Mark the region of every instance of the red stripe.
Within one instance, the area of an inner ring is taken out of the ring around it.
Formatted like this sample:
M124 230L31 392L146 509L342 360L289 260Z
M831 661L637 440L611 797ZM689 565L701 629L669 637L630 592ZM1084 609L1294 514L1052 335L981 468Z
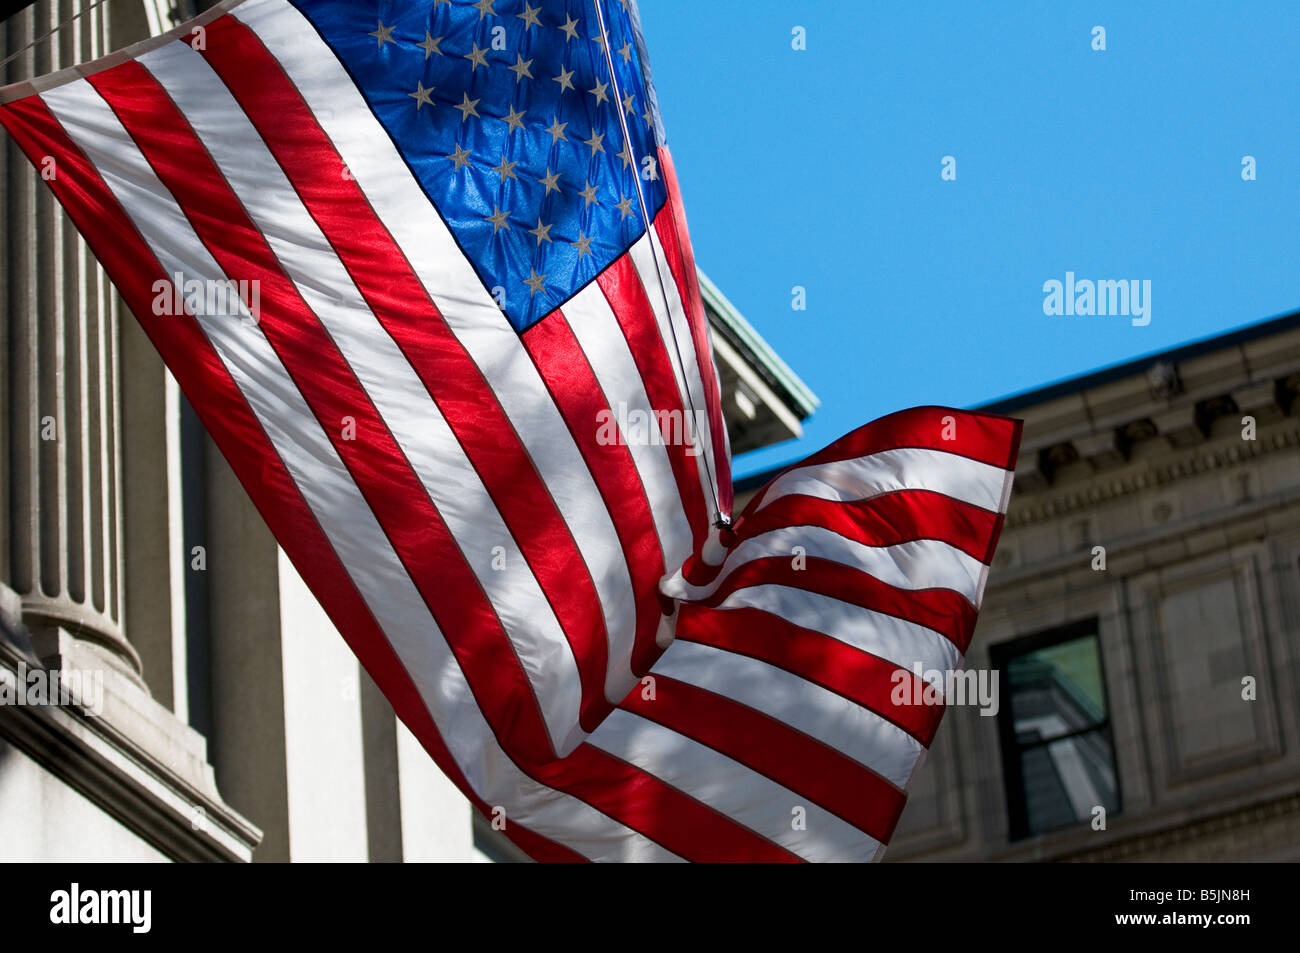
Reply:
M795 494L779 497L756 513L740 517L726 546L730 550L765 533L795 527L819 527L869 547L884 547L925 540L944 542L987 565L991 559L1004 516L941 494L923 490L899 490L866 499L842 502ZM713 566L694 553L683 566L683 576L692 586L709 586L727 566L726 561Z
M687 859L777 859L783 852L754 833L648 775L585 743L567 759L537 768L539 780L573 794ZM561 312L556 311L524 333L523 340L562 411L608 505L621 507L620 532L639 525L641 542L658 557L658 543L640 480L627 447L597 445L594 423L607 402L584 354ZM638 593L653 592L656 575L633 580ZM661 653L655 646L637 668L638 674ZM645 560L630 554L628 565L645 567ZM645 602L638 609L653 609L657 626L657 607ZM639 697L640 686L629 695L629 700Z
M476 797L442 741L413 684L365 606L277 456L267 453L269 443L195 322L168 318L166 328L153 318L145 326L270 527L294 563L312 584L324 607L398 713L446 773L486 817L491 807ZM799 859L640 770L584 744L571 757L527 773L543 783L565 790L690 859L795 860ZM156 262L128 289L132 269L153 258L146 245L133 234L133 226L101 182L97 190L62 198L138 314L150 317L154 280L170 280ZM513 822L506 827L506 834L537 860L572 861L584 858ZM78 164L59 156L58 190L73 181L99 179L84 160ZM28 150L35 162L53 148L37 146ZM37 104L54 131L65 139L56 122Z
M719 507L724 516L731 516L734 501L726 430L721 408L721 391L712 357L708 323L699 289L695 263L687 229L685 212L670 154L666 147L659 149L659 162L668 198L666 209L657 216L654 225L677 285L690 328L698 367L703 386L711 428Z
M571 794L660 843L678 855L693 859L793 860L797 858L654 777L586 744L569 757L541 768L518 765L538 781ZM305 555L296 540L309 538L300 527L287 526L281 514L258 503L269 524L304 575L316 587L318 554ZM474 796L435 732L432 739L419 729L421 715L399 709L440 765L467 795ZM512 823L505 832L539 859L574 860L580 857ZM343 612L333 617L355 651L365 660L369 654L356 633L378 632L372 619L369 630ZM254 491L276 475L272 466L260 458L241 470L241 480ZM320 585L317 594L328 611L337 612L343 586L352 587L351 581L325 578L329 585ZM402 686L376 672L376 682L397 705L403 701ZM183 152L179 160L202 178L202 165L196 156ZM202 407L204 392L191 388L186 394ZM491 808L476 797L475 804L487 816ZM408 684L406 696L418 700L414 687ZM178 199L196 199L181 189ZM294 487L286 472L282 478L290 488ZM272 316L263 313L263 327ZM175 195L180 183L170 182ZM650 538L657 551L657 537ZM141 305L148 309L151 297ZM266 293L262 303L269 304Z
M403 253L346 170L342 160L296 88L253 31L231 16L224 16L208 24L205 57L235 97L279 163L381 325L389 332L438 406L479 475L556 614L577 659L582 685L581 724L590 732L613 707L603 696L608 657L605 622L593 580L569 529L489 383L442 318Z
M433 504L345 359L303 300L183 115L144 67L132 61L87 79L109 104L165 186L169 189L227 278L259 280L262 305L260 327L348 469L452 648L484 713L505 750L527 761L549 760L555 756L532 686L488 599ZM356 439L344 439L342 428L346 419L355 420Z
M34 96L0 107L0 121L38 169L44 156L54 156L59 175L47 182L88 243L166 363L286 554L314 585L320 601L346 641L401 718L448 777L486 817L491 807L476 795L444 743L414 683L383 634L243 396L194 319L188 316L160 316L153 314L154 282L171 280L101 177L39 98ZM510 824L505 833L523 850L538 860L581 862L586 858L518 824Z
M574 796L650 838L683 859L696 861L767 862L798 862L802 859L654 776L586 742L570 756L536 769L537 780ZM640 693L639 686L631 695Z
M898 490L863 500L840 502L799 495L778 497L757 513L742 518L734 528L740 542L768 532L793 526L814 526L824 528L866 545L882 547L920 540L942 541L987 564L989 538L995 531L1000 515L936 492L924 490Z
M597 435L599 415L610 411L607 400L585 354L562 313L557 310L525 331L521 338L560 411L612 517L631 576L636 603L637 626L632 659L633 672L641 676L663 652L654 641L662 613L657 593L658 581L664 573L664 558L645 489L628 447L622 444L601 445Z
M747 508L727 538L727 549L767 532L800 526L813 526L827 529L863 545L880 547L927 539L945 542L988 565L1004 516L929 490L899 490L862 500L834 501L796 494L779 497L755 513ZM709 564L696 553L688 558L682 569L684 578L693 586L707 586L716 579L727 563Z
M656 675L655 699L648 700L640 693L632 693L621 707L708 746L828 810L879 841L887 844L905 803L906 795L869 769L831 747L763 713L725 697L664 675Z
M899 411L865 425L839 439L817 453L781 471L760 490L744 509L746 513L755 512L771 486L782 476L794 470L826 463L848 460L893 449L914 448L943 451L1009 470L1014 470L1023 421L996 415L976 413L938 406L925 406Z
M598 283L618 321L645 387L652 409L666 412L684 421L690 409L683 404L672 365L646 292L630 256L622 255L598 277ZM680 497L692 530L694 550L698 550L707 537L711 503L706 500L700 477L700 457L689 455L685 437L685 426L682 433L677 435L661 430Z
M946 588L906 590L888 584L858 568L818 557L806 557L804 568L796 568L790 556L775 556L748 561L731 573L712 595L691 603L706 606L717 606L735 591L758 585L778 585L819 594L927 627L943 635L964 653L973 632L978 610L961 594Z
M693 859L728 858L758 860L791 860L798 859L650 775L586 744L561 761L524 769L537 780L579 798L680 855ZM638 616L648 618L647 638L637 640L649 649L639 664L647 670L660 652L653 639L660 615L655 586L663 565L660 557L658 567L644 573L643 579L634 571L635 591L648 594L639 600ZM619 492L616 527L623 527L623 514L632 498L644 502L644 492L629 457L626 463L635 482L634 493ZM647 506L642 522L648 527L648 543L656 555L660 551ZM575 434L594 437L595 416L593 411ZM587 384L589 394L601 393L584 359L583 365L590 377ZM651 566L644 558L629 562L630 566ZM342 179L341 166L325 165ZM603 462L596 472L604 474L609 466ZM353 221L342 215L338 227ZM310 191L299 182L300 193ZM274 83L274 77L262 76L265 81ZM560 564L566 572L572 565Z
M897 684L906 684L910 692L906 697L918 698L925 684L913 673L822 633L800 627L771 613L751 608L716 610L700 605L683 605L678 614L677 639L697 642L766 662L832 691L881 716L917 739L925 748L930 746L944 711L943 705L896 705L893 692Z

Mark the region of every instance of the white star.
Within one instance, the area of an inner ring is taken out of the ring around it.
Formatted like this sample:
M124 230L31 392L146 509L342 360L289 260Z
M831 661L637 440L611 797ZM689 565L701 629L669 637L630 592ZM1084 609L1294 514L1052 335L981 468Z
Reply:
M472 46L472 50L470 54L465 54L463 58L469 58L472 62L472 73L480 65L487 66L485 58L487 50L478 48L476 41Z
M553 122L552 126L544 130L552 135L553 144L557 141L561 140L568 141L565 133L565 129L569 123L559 123L558 118L553 116Z
M526 31L533 26L541 26L538 16L540 8L535 8L526 2L524 12L515 15L516 17L525 21L526 27Z
M514 161L508 161L503 154L500 164L497 167L493 167L493 171L497 173L503 180L506 178L518 178L513 168L518 164L518 160Z
M459 170L463 166L469 164L470 150L465 150L458 144L454 153L447 156L447 158L452 159L455 165L455 170Z
M507 116L503 117L503 121L507 122L510 132L516 129L523 130L524 126L521 118L525 115L524 111L517 111L511 105Z
M437 53L441 55L439 44L445 37L433 38L427 30L425 40L417 45L421 48L425 50L425 59L427 60L432 54Z
M431 94L436 87L432 87L427 88L423 87L422 81L417 81L417 87L416 91L408 93L407 95L417 100L417 113L424 104L432 105Z
M510 229L507 219L509 212L500 210L497 206L494 205L494 214L491 216L484 217L483 221L491 221L493 224L493 234L495 235L501 228Z
M530 68L533 60L524 61L521 55L517 54L517 63L507 68L515 73L517 82L526 77L533 78Z
M553 226L553 224L543 224L539 215L537 228L529 230L529 234L536 235L538 247L543 241L552 242L553 240L549 235L549 231Z
M368 35L377 38L377 48L381 48L385 42L395 42L392 38L392 32L395 27L386 27L379 19L377 30L370 33Z
M462 121L466 121L470 115L477 117L479 116L475 108L481 99L470 100L467 93L463 93L463 102L453 107L462 111Z
M576 28L578 21L566 14L566 22L557 28L566 33L566 44L569 39L576 39L578 34Z
M545 185L546 189L544 195L548 195L551 190L559 192L561 191L558 186L559 177L558 173L552 173L548 165L546 177L536 180Z

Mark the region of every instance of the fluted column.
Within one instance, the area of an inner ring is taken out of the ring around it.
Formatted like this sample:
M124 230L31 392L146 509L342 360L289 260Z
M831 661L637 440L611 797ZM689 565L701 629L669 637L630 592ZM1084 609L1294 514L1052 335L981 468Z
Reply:
M91 841L112 859L164 856L179 860L248 860L262 834L221 799L204 736L187 724L186 615L180 393L41 177L7 137L0 149L0 531L0 606L8 623L0 637L0 671L10 681L36 658L49 668L90 677L95 688L70 704L0 706L0 742L25 756L0 767L0 819L9 820L7 844L19 859L91 859ZM162 0L113 0L92 10L92 0L44 0L0 25L0 55L24 51L0 73L0 82L13 82L93 59L171 26ZM28 43L57 27L55 39ZM190 3L179 0L176 14L189 13Z
M112 664L138 679L141 661L122 635L122 503L120 438L118 330L125 312L110 282L38 173L13 144L6 139L2 170L5 192L2 302L6 332L4 411L7 472L0 478L6 504L0 531L5 543L0 561L0 578L21 596L24 621L34 634L57 628L98 648ZM2 72L6 84L100 57L109 51L108 4L92 9L86 0L41 0L0 26L5 57L85 10L84 15L17 57Z

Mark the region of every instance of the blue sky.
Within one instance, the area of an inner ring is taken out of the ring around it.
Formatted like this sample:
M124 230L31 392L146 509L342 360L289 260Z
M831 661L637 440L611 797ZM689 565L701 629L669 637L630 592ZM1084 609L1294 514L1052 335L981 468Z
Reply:
M823 401L800 440L737 459L737 475L805 456L858 425L893 410L928 402L967 407L1252 323L1300 307L1300 65L1300 18L1293 3L849 3L760 0L648 0L641 11L653 71L699 264ZM1044 281L1077 278L1150 280L1151 324L1135 328L1125 316L1044 316ZM807 311L791 310L791 288L807 288ZM1242 158L1255 156L1257 180L1242 181ZM956 181L941 180L941 159L956 158ZM793 27L805 27L807 50L791 50ZM1095 25L1106 28L1106 51L1091 49Z

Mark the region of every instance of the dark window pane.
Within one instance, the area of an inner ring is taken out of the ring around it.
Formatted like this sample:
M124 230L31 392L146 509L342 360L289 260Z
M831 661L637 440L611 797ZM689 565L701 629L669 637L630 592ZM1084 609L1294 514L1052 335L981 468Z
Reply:
M1104 807L1108 815L1120 811L1120 799L1098 636L1094 619L993 647L994 661L1001 673L1008 701L999 713L1012 840L1092 821L1094 808Z
M1057 737L1094 726L1106 720L1107 715L1096 636L1088 636L1038 650L1013 658L1008 665L1008 677L1016 738L1022 745Z
M1021 769L1028 834L1036 834L1080 822L1090 822L1094 807L1103 806L1108 814L1117 811L1119 804L1109 729L1099 728L1085 733L1027 749L1021 753Z

